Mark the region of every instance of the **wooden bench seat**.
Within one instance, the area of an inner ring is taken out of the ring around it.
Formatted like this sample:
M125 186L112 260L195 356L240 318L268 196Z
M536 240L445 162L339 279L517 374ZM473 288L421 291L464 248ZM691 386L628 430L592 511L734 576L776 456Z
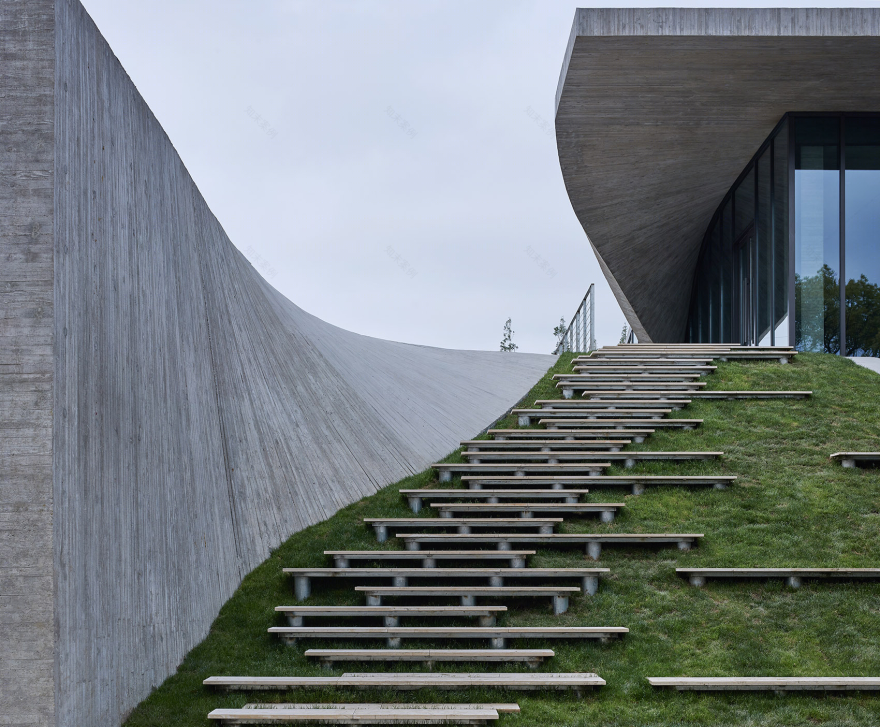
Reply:
M601 367L581 366L574 369L586 369L586 371L579 371L554 374L552 378L555 381L575 381L592 382L609 381L620 383L631 381L635 383L644 383L652 381L665 382L671 382L688 380L695 381L699 379L707 372L716 368L711 366L701 367L687 367L694 370L680 370L676 367L621 367L617 369L610 367Z
M483 500L493 504L505 499L521 501L542 500L560 500L566 503L577 503L581 496L589 493L589 489L571 489L564 491L533 490L523 489L514 491L508 490L468 490L456 488L448 489L400 490L401 494L406 497L413 512L418 513L423 505L424 500L439 500L443 499L462 500ZM589 477L585 477L580 480L585 481Z
M604 394L610 392L615 392L632 396L642 395L646 397L659 396L670 398L686 398L699 392L701 387L707 386L705 382L690 382L682 381L671 383L652 382L638 383L626 382L618 383L606 381L596 382L582 382L563 380L554 385L562 392L563 399L571 400L578 391L584 392L583 397L592 392Z
M843 467L850 468L854 468L859 464L877 466L880 462L880 452L838 452L830 455L830 459L834 461L839 461Z
M389 578L393 581L392 585L399 587L407 586L411 578L447 579L476 578L487 579L490 586L502 586L507 578L581 578L584 591L592 594L596 592L599 573L608 573L607 569L583 568L376 568L345 568L284 568L282 572L295 578L295 592L298 600L303 600L309 596L311 591L311 579L320 578L355 578L362 579ZM292 607L276 607L276 611L287 610Z
M544 425L554 420L564 420L564 424L560 423L559 428L575 428L579 426L586 428L629 426L636 428L653 428L665 426L659 423L665 415L672 414L673 408L653 409L631 409L627 408L611 409L582 409L578 408L558 409L516 409L511 412L518 417L518 426L525 427L535 423ZM601 420L611 420L610 424ZM677 426L674 424L666 426Z
M791 586L795 588L799 587L804 579L871 580L880 579L880 568L677 568L675 573L688 579L692 585L701 587L711 578L746 579L763 579L782 578Z
M702 424L703 419L665 419L655 411L651 413L651 418L616 418L612 415L619 414L620 410L601 413L597 416L595 412L581 412L574 410L559 410L553 413L546 410L531 410L539 413L528 418L537 420L538 424L546 427L548 433L560 430L568 431L581 427L591 429L602 427L606 427L613 430L608 436L626 435L632 427L669 428L679 428L687 430L691 430ZM645 417L644 412L640 412L639 416Z
M811 397L812 391L797 391L793 390L783 391L761 390L695 390L682 393L691 398L732 400L747 399L805 399ZM629 397L638 396L670 396L669 392L659 390L651 391L637 391L631 392L607 390L597 390L593 391L585 391L581 396L590 398L591 402L600 401L623 400L626 406L630 405ZM665 400L659 399L661 404Z
M680 452L658 451L592 452L587 451L573 452L559 451L545 452L521 452L517 451L501 452L480 451L480 452L465 452L461 455L470 460L473 464L493 462L514 462L545 460L550 464L578 461L583 463L598 460L621 463L627 468L633 467L637 461L661 461L712 460L722 456L724 452Z
M304 626L303 618L316 618L377 617L382 618L386 627L399 626L401 617L413 617L428 618L433 617L478 618L480 626L495 626L496 616L507 611L507 606L455 606L276 606L275 611L285 615L290 626Z
M436 662L480 663L489 662L513 663L522 662L535 669L546 659L555 656L554 650L546 649L306 649L305 657L313 658L328 666L336 662L423 662L429 670Z
M384 628L360 627L273 627L267 630L289 645L295 645L297 639L386 639L389 648L399 648L402 639L477 640L489 641L492 648L504 648L510 639L594 639L605 643L629 633L626 627L611 627L533 626L528 627L406 627Z
M548 487L556 491L571 492L570 487L581 487L586 484L604 487L630 487L634 495L642 494L647 486L711 486L717 489L723 489L736 480L736 476L663 476L641 475L617 476L601 475L590 477L561 477L557 476L543 477L539 476L519 477L476 477L468 476L462 477L463 484L473 490L480 492L504 492L499 487Z
M461 605L470 606L476 605L476 597L500 598L504 597L523 598L528 597L551 598L555 616L568 611L569 597L582 592L580 587L570 586L542 586L538 587L524 586L491 586L481 587L421 586L391 587L356 586L354 590L365 594L368 605L381 605L383 597L438 598L450 597L459 598Z
M461 533L471 532L472 528L481 529L486 528L496 530L508 527L513 528L537 528L540 532L551 533L555 525L563 522L563 518L534 518L529 520L520 518L363 518L364 523L373 527L378 542L385 542L388 537L388 527L403 528L454 528Z
M454 475L503 474L518 476L524 476L530 474L580 474L597 475L610 466L610 462L578 462L576 463L477 463L436 463L431 466L438 471L440 482L446 482L451 481Z
M673 688L679 691L772 691L776 692L799 691L880 691L880 677L648 677L649 682L653 687Z
M504 503L435 503L431 502L430 507L438 510L442 517L453 517L458 514L463 513L470 514L474 513L497 512L506 514L513 513L518 513L521 518L531 518L535 512L543 513L585 515L598 514L602 522L613 522L618 509L625 507L625 503L528 503L524 502Z
M414 709L407 705L377 709L366 706L360 709L351 709L346 706L302 709L267 705L259 708L232 709L228 708L214 709L208 715L208 719L217 721L224 725L301 724L358 725L485 725L498 719L499 715L497 710L485 708L464 708L440 710L426 709Z
M486 450L495 451L514 450L561 451L566 450L585 451L601 451L605 450L617 451L631 443L631 439L618 439L611 437L606 439L587 441L570 441L558 439L532 439L528 440L508 439L473 440L460 442L467 452L476 452Z
M680 550L688 550L704 536L700 534L672 534L668 533L654 534L631 533L577 534L522 534L516 533L489 535L475 534L438 534L419 533L417 534L399 534L409 550L419 550L424 543L461 546L466 543L495 544L501 551L516 543L531 543L549 546L559 546L576 545L584 546L589 557L595 560L599 558L603 544L647 544L662 545L675 543Z
M606 440L608 439L632 441L640 443L656 431L652 428L638 429L630 428L615 431L611 433L606 429L597 429L593 430L585 429L558 430L538 429L489 429L488 434L492 436L494 441L505 441L541 439L556 441Z
M336 568L349 567L351 562L366 561L366 562L393 561L420 562L421 567L430 568L436 567L437 561L456 561L457 563L471 561L508 561L511 567L525 567L525 561L528 556L536 554L534 550L512 550L504 553L500 552L483 550L440 550L436 551L424 550L417 552L394 550L378 550L358 551L345 550L341 551L324 551L324 555L333 557Z
M467 672L459 673L394 673L347 673L340 676L308 677L259 677L219 676L209 677L202 682L206 686L230 690L263 690L280 691L298 688L318 689L323 688L370 688L417 689L426 688L453 689L486 687L508 689L584 689L603 686L606 682L593 673L524 673L510 672L476 673Z

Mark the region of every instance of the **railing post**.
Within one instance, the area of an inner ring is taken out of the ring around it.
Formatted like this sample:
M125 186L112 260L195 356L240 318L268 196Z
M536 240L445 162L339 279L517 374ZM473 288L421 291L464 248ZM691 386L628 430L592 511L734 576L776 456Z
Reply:
M590 303L590 335L589 350L591 351L596 350L595 327L595 301L594 297L595 295L594 285L592 282L587 293Z

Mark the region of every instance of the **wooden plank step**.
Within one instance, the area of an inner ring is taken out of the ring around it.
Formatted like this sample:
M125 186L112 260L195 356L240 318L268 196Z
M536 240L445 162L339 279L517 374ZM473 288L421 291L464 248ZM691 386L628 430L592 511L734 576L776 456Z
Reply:
M422 567L436 567L436 561L452 560L458 562L495 560L508 561L511 567L524 567L527 556L534 555L536 551L532 550L513 550L504 552L481 550L423 550L416 552L393 550L376 550L360 551L343 550L339 551L324 551L324 555L333 557L336 567L348 567L352 561L365 561L369 562L384 561L419 561Z
M655 687L674 688L679 691L772 691L776 692L791 691L880 691L880 677L648 677L649 683Z
M594 357L577 357L572 360L572 364L575 369L582 367L593 369L598 369L604 367L631 367L635 366L648 367L664 366L679 369L698 369L712 366L712 357L706 354L702 358L691 356L684 358L669 357L661 360L656 357L648 357L626 356L618 354L617 356Z
M775 352L769 351L764 352L728 351L705 352L697 351L690 352L676 351L658 351L651 352L640 352L638 357L643 360L648 359L673 359L678 360L695 359L704 360L708 354L711 360L727 361L744 360L777 360L781 363L788 363L796 356L796 352L782 351ZM599 354L599 358L613 359L628 358L619 352L605 354Z
M564 518L535 518L529 519L515 518L363 518L364 523L373 527L378 542L385 542L388 537L388 527L393 526L397 528L456 528L458 532L463 533L471 532L472 528L482 529L518 528L536 528L541 532L552 532L555 525L563 522Z
M745 399L803 399L808 398L812 395L812 391L797 391L793 390L783 391L761 390L693 390L680 393L691 398L732 400ZM602 401L623 400L626 406L630 406L629 398L637 396L670 396L671 392L658 390L652 391L630 391L596 390L594 391L585 391L581 396L590 398L591 402ZM658 400L660 404L664 402L663 398Z
M403 707L410 709L433 709L454 710L462 708L479 709L495 709L499 714L504 713L518 714L520 710L519 705L515 703L457 703L453 702L443 703L408 703L404 704L396 703L329 703L325 702L315 703L273 703L249 703L244 705L243 709L323 709L330 708L356 710L364 708L379 709L396 709Z
M706 386L706 382L681 382L669 383L647 382L643 384L637 383L618 383L606 381L598 382L575 382L564 380L556 383L556 388L560 390L564 400L572 400L577 392L583 392L582 397L594 392L601 395L609 393L617 393L631 397L640 396L646 397L687 398L700 392L702 387Z
M610 381L617 383L625 383L629 382L641 384L651 382L666 382L695 381L701 378L704 372L716 367L699 367L700 371L675 371L673 367L657 367L653 370L645 367L632 367L628 369L624 367L619 371L605 367L599 367L599 369L582 373L565 373L553 374L553 381L592 382ZM592 367L577 367L590 369Z
M824 579L857 580L876 579L880 578L880 568L676 568L676 574L688 578L691 584L699 587L704 585L709 578L760 579L782 578L786 580L789 585L795 588L799 587L804 579Z
M672 428L693 429L702 424L703 419L664 419L659 415L648 418L615 418L611 415L621 413L612 411L600 416L606 418L597 418L595 413L591 412L585 417L586 412L579 412L575 410L562 411L530 410L538 413L534 415L522 415L529 418L532 422L546 427L547 432L575 429L581 427L592 429L599 427L607 427L614 430L609 435L627 434L631 427Z
M576 375L593 376L601 377L605 376L620 375L636 377L647 376L705 376L717 370L717 366L711 365L691 364L687 365L661 362L656 362L652 364L611 364L604 362L600 365L595 365L599 362L585 363L572 366L573 373L565 373L557 375L561 377Z
M667 415L672 413L675 409L597 409L587 410L574 408L568 409L548 409L518 409L514 412L518 418L518 426L525 427L535 423L546 424L554 420L563 420L567 426L560 425L560 428L573 428L579 426L590 428L609 426L615 428L619 426L644 427L652 428L677 425L664 425L659 422ZM602 420L611 420L610 424ZM576 420L583 420L580 424Z
M602 410L611 407L616 407L616 403L612 401L585 399L568 400L560 399L551 399L547 400L537 400L533 403L543 411L561 409L587 411ZM656 399L627 399L623 405L627 409L649 410L670 409L674 410L683 408L691 403L689 391L688 398L671 398L662 400ZM643 396L645 392L636 392L637 396ZM513 410L517 412L522 410Z
M268 632L277 636L287 644L294 645L297 639L386 639L389 648L399 648L402 639L461 639L488 640L492 648L504 648L509 639L595 639L605 644L628 633L626 627L570 627L534 626L530 627L388 627L384 628L364 627L271 627Z
M222 708L212 710L207 717L226 725L295 724L366 725L398 725L433 724L484 725L498 719L499 713L496 709L463 707L454 709L413 708L408 705L378 708L365 705L357 710L346 706L302 709L283 705L261 705L239 709Z
M381 617L386 627L400 626L399 619L403 617L455 617L459 618L470 617L479 618L479 626L495 626L496 615L507 611L507 606L455 606L276 606L275 611L285 615L290 626L303 626L303 618L370 617Z
M527 461L544 460L551 464L574 462L584 463L596 460L623 463L626 468L631 468L639 461L667 461L712 460L722 456L724 452L698 452L642 451L593 452L585 451L571 452L563 451L539 452L501 451L503 452L482 451L478 452L463 452L462 456L475 464L495 462L508 462L513 463Z
M578 490L569 490L570 487L579 488L586 484L604 487L630 487L634 495L642 494L646 486L711 486L717 489L723 489L736 480L736 476L659 476L643 475L617 476L601 475L588 477L544 476L510 477L482 477L466 476L462 477L462 483L477 492L505 492L496 488L505 487L519 488L524 485L531 487L548 487L555 491L578 492ZM531 493L537 490L522 490ZM519 492L518 488L508 492Z
M605 440L610 439L621 441L630 440L640 443L656 430L652 428L637 429L630 428L610 432L606 429L597 429L593 430L585 429L558 430L536 429L488 429L488 434L492 436L494 441L517 441L536 439L571 441Z
M553 451L567 450L586 451L597 451L604 450L617 451L621 448L631 443L632 439L623 439L607 438L609 439L586 441L573 441L546 439L522 440L476 440L462 441L460 445L467 450L473 452L484 450L500 451L509 449L518 450L532 450L530 449Z
M395 587L406 587L410 578L483 578L488 580L490 586L503 586L506 578L580 578L584 591L593 594L597 591L598 577L601 573L608 573L607 569L583 568L388 568L344 568L284 568L283 573L294 577L296 600L303 600L311 594L311 579L318 578L391 578ZM291 607L276 607L276 611L287 610Z
M422 586L390 587L356 586L355 591L365 593L368 605L381 605L382 597L427 597L432 598L455 597L460 598L461 605L474 606L477 597L499 598L504 597L524 598L529 597L551 597L555 616L568 611L569 597L582 592L580 587L568 586L548 586L534 587L520 586L454 587Z
M448 489L400 490L400 494L406 497L413 512L418 513L423 505L425 499L434 500L446 499L461 500L485 500L491 503L496 503L503 499L512 499L520 501L539 500L560 500L569 504L577 503L579 497L589 493L589 489L570 489L563 491L555 491L543 489L533 490L522 489L516 490L484 490L468 489ZM579 480L584 481L589 478L585 477Z
M603 544L647 544L662 545L675 543L680 550L687 551L702 538L704 534L684 534L666 533L654 534L632 533L576 534L526 534L516 533L489 535L475 534L438 534L418 533L418 534L399 534L409 550L417 550L425 543L454 545L459 547L465 543L495 544L499 549L503 549L515 543L530 543L553 546L580 545L584 546L589 557L595 560L599 558Z
M430 688L451 689L485 687L512 689L562 689L569 688L582 689L604 686L605 681L593 673L528 673L506 672L484 673L394 673L373 674L367 673L348 673L341 676L311 677L259 677L219 676L209 677L203 681L204 686L233 690L270 690L275 691L299 688L380 688L411 689Z
M335 662L363 661L372 662L423 662L429 665L438 662L500 662L507 663L524 662L535 669L543 660L555 656L555 651L548 649L307 649L304 656L316 659L327 665L331 665Z
M843 467L850 468L854 468L859 464L868 464L875 465L880 464L880 452L837 452L830 455L830 459L834 461L839 461Z
M478 463L436 463L431 466L438 471L440 482L447 482L452 480L454 474L506 474L520 476L531 474L598 474L610 466L609 462L576 463Z
M613 522L618 509L625 507L625 503L527 503L523 502L507 503L435 503L431 502L430 507L437 509L443 517L452 517L460 513L480 513L484 512L519 513L520 518L531 518L535 512L560 514L561 513L580 515L598 514L603 522Z

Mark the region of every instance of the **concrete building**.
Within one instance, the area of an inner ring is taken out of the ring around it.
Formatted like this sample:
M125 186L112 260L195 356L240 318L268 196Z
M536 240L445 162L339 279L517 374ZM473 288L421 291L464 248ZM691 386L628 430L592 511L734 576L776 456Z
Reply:
M270 287L228 240L156 119L78 0L2 0L0 14L3 71L0 75L0 555L0 723L11 725L115 725L177 667L186 653L204 637L220 608L247 574L287 536L432 463L484 428L518 401L555 360L552 356L445 350L378 340L339 329L303 311Z
M800 350L880 357L880 9L580 9L576 13L556 95L556 132L561 168L571 202L630 325L641 341L795 345Z

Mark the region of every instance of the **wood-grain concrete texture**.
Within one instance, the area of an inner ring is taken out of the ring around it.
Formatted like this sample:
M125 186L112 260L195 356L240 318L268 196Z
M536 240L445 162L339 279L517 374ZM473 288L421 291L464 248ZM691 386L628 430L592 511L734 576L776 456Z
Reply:
M560 164L570 200L613 291L641 343L683 341L692 285L701 242L716 207L762 143L786 112L880 111L880 8L867 9L577 9L556 94L556 133Z
M286 537L389 483L423 469L493 422L518 401L555 360L552 356L447 350L383 341L341 330L304 312L268 285L229 241L164 132L78 0L5 0L0 6L5 71L0 76L0 121L3 133L0 232L0 522L0 722L19 725L114 725L173 670L203 636L242 578Z

